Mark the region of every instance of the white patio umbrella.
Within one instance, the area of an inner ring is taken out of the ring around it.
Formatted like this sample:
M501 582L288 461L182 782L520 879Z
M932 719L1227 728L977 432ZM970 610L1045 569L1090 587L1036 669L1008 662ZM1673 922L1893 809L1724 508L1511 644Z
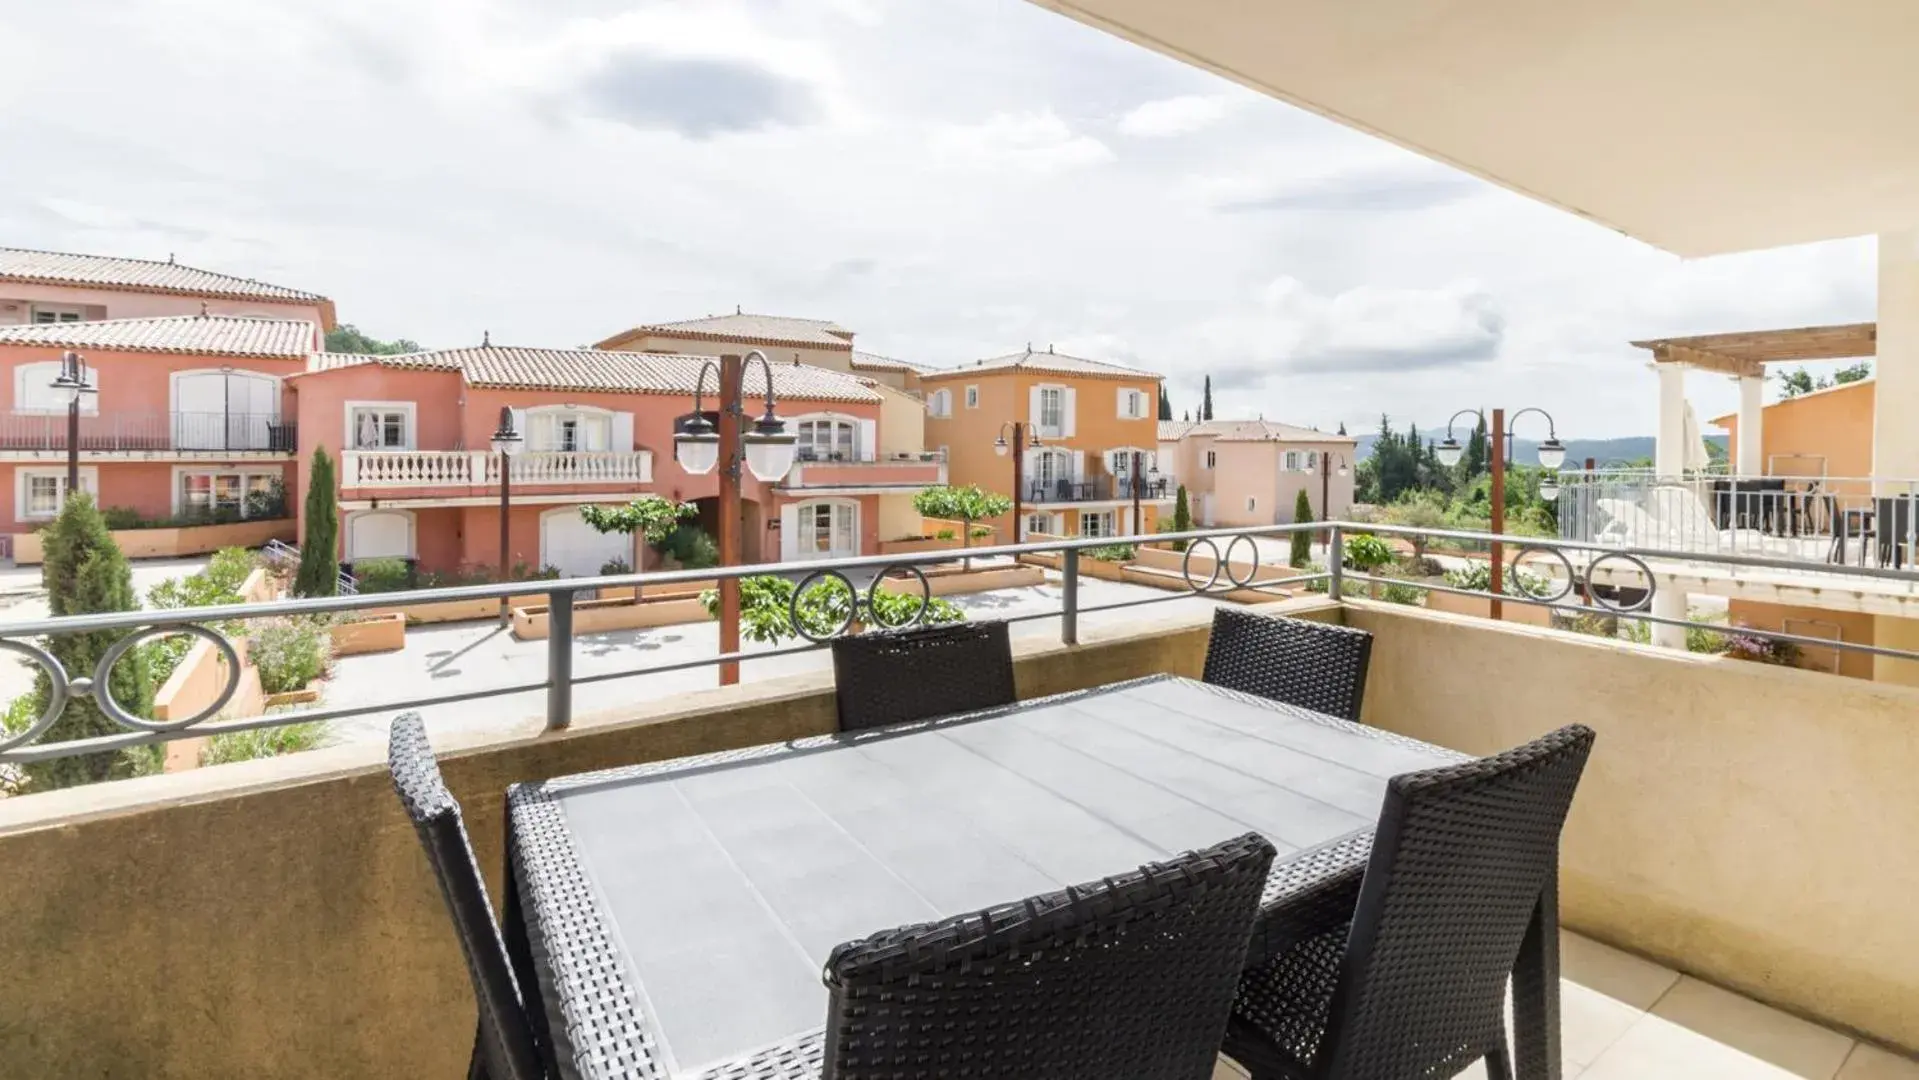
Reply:
M1709 467L1711 460L1692 404L1689 400L1685 403L1683 440L1684 454L1684 467L1691 471L1702 471Z

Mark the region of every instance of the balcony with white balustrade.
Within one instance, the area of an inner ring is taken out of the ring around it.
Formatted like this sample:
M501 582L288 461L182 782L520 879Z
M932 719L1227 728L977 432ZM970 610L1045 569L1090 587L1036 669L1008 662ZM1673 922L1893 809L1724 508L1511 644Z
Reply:
M359 450L342 452L340 466L340 502L350 510L377 502L384 506L451 506L488 504L498 499L501 476L501 455L484 451ZM587 452L561 451L524 453L511 458L511 489L515 501L538 502L589 501L627 493L653 482L652 451L643 449L623 452Z

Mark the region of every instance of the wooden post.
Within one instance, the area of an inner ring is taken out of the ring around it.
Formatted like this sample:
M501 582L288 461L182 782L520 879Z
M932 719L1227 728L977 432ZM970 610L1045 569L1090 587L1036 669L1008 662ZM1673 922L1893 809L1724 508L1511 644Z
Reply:
M1013 430L1012 448L1013 462L1013 506L1012 541L1015 546L1021 543L1022 525L1022 500L1024 440L1025 424L1015 422ZM951 480L951 463L948 461L949 483Z
M505 582L510 580L510 520L509 516L510 496L510 472L511 458L508 454L500 452L500 502L499 563L498 581ZM505 629L511 625L510 608L510 597L500 597L498 617L500 628Z
M1490 435L1492 465L1490 494L1491 532L1496 536L1503 533L1505 518L1504 504L1505 484L1505 415L1503 409L1493 409ZM1490 548L1490 615L1495 620L1503 619L1503 545L1495 539Z
M1321 512L1321 522L1330 521L1330 504L1329 500L1330 482L1330 452L1322 451L1321 456L1322 497ZM1331 558L1330 551L1327 558Z
M741 355L730 354L720 357L718 444L718 546L722 568L738 567L742 562L742 469L741 414L743 363ZM719 606L719 649L722 654L737 652L740 646L740 587L738 577L722 577L718 584ZM720 665L720 685L736 685L739 681L738 662L728 661Z
M1131 453L1131 467L1129 475L1131 487L1134 535L1144 535L1141 501L1141 488L1143 481L1140 473L1144 460L1141 452L1135 451Z

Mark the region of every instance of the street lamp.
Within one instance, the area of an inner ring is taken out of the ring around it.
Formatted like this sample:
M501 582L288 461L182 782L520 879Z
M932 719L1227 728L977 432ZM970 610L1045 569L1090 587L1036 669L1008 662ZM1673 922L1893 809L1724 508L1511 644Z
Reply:
M1133 513L1133 535L1144 535L1141 501L1142 487L1147 486L1155 486L1158 482L1159 472L1155 461L1150 468L1150 480L1146 466L1145 454L1141 451L1133 450L1130 457L1129 482Z
M1321 474L1322 488L1321 521L1331 521L1329 494L1330 490L1330 479L1335 467L1332 462L1333 457L1338 459L1337 475L1344 479L1350 471L1350 465L1344 455L1337 452L1321 451L1317 456L1319 460L1318 472ZM1314 464L1314 455L1308 452L1306 463L1306 470L1309 474L1315 471Z
M742 466L763 482L776 482L792 469L798 441L776 414L772 370L765 354L756 348L744 356L729 354L704 361L696 379L693 415L674 436L675 459L688 474L703 475L719 469L718 543L721 566L737 566L742 560ZM722 577L718 583L721 654L737 653L740 647L740 589L737 577ZM747 433L741 430L747 414L744 402L744 372L747 364L758 359L765 381L764 411ZM707 370L715 370L720 421L716 425L704 417L703 390ZM736 684L740 678L737 661L722 662L719 675L722 685Z
M79 420L82 401L89 395L97 394L97 388L90 384L87 362L79 353L70 350L62 353L60 374L50 383L58 397L65 400L68 406L67 469L66 489L61 501L79 488Z
M1013 468L1013 516L1012 543L1017 544L1021 543L1022 515L1023 460L1026 448L1042 446L1042 441L1037 430L1032 424L1023 422L1007 422L1002 424L994 446L995 455L1004 457L1011 453ZM1011 440L1009 447L1008 434L1010 428Z
M1503 533L1505 473L1513 430L1508 426L1504 409L1493 409L1490 428L1491 450L1490 532L1496 536ZM1540 496L1545 499L1557 498L1559 490L1555 472L1565 461L1566 449L1556 436L1556 426L1551 415L1536 407L1526 407L1513 414L1513 422L1527 413L1538 413L1548 422L1548 438L1538 447L1538 461L1547 472L1540 482ZM1490 614L1495 619L1502 617L1503 565L1503 545L1495 540L1490 547ZM1435 450L1435 455L1443 466L1452 467L1461 460L1462 448L1453 434L1453 425L1460 416L1469 415L1484 423L1485 415L1476 409L1463 409L1449 419L1446 438Z
M509 511L511 459L524 447L524 437L515 427L512 408L503 406L500 410L499 424L491 439L492 449L500 456L500 491L499 580L506 581L509 571L510 547ZM503 595L500 599L499 617L501 628L510 626L509 598Z

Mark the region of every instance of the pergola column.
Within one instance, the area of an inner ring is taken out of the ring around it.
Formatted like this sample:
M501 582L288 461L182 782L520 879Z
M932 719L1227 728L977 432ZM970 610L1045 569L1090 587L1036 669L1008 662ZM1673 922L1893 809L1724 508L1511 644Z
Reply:
M1764 376L1743 375L1738 377L1739 399L1737 415L1735 474L1741 476L1764 476L1763 409Z
M1670 362L1655 363L1659 384L1658 420L1654 460L1655 475L1659 478L1678 478L1683 474L1686 460L1684 415L1686 402L1684 379L1686 365Z
M1878 494L1905 494L1907 480L1919 477L1919 422L1915 422L1915 409L1919 409L1919 230L1879 235L1878 317L1872 472Z

